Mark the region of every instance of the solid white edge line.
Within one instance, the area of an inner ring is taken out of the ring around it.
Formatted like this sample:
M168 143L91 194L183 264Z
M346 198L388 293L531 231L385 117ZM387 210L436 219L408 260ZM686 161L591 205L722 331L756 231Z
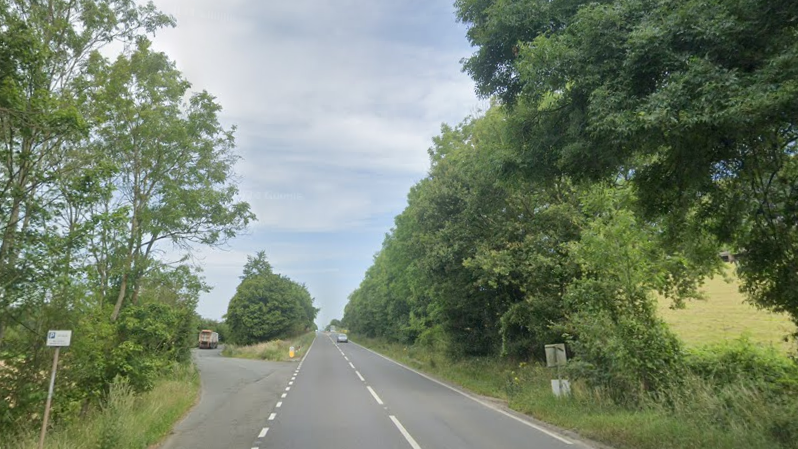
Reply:
M521 418L496 407L491 404L481 400L429 376L376 352L359 344L355 343L358 346L382 358L408 370L426 379L449 389L482 405L521 423L529 427L533 428L558 440L566 444L572 445L572 442L564 438L549 430L534 424Z
M305 353L300 361L300 364L298 365L298 369L301 368L302 364L307 357L311 351L316 340L316 336L314 334L314 339L311 344L306 353Z
M357 370L355 371L357 375L360 379L361 381L365 382L365 380L361 374Z
M384 405L383 401L381 400L377 394L372 388L371 386L367 386L368 391L369 391L379 405Z
M422 449L418 444L404 427L394 415L388 415L398 429L402 434L413 449Z
M276 415L276 413L271 413L268 419L269 421L270 419L270 421L275 419Z
M258 438L262 438L265 437L269 429L268 427L264 427L261 431L258 436Z

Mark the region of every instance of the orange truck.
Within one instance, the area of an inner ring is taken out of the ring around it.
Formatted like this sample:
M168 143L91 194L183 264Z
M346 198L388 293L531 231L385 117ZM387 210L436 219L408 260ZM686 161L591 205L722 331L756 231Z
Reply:
M199 349L215 349L218 345L218 333L214 332L211 330L202 330L199 334Z

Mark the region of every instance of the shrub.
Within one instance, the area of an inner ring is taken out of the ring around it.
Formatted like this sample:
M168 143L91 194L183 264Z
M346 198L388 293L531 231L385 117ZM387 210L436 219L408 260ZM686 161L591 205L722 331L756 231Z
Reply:
M571 318L572 334L569 342L575 356L566 369L574 379L583 379L592 387L606 391L617 403L629 406L638 406L647 394L664 391L672 385L672 379L680 378L682 352L680 343L663 322L655 318L648 320L636 319L612 318L608 312L578 313Z
M715 386L720 387L744 382L753 383L773 393L793 392L798 391L798 364L782 354L774 348L755 344L746 336L739 339L720 344L706 346L690 350L686 359L689 370L696 375Z

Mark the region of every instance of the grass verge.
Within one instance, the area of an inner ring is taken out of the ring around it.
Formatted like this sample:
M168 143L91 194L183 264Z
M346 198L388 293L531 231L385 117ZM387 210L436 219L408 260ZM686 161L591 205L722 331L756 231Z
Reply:
M277 340L246 346L239 346L226 344L222 351L222 355L229 357L275 361L289 361L298 359L308 350L315 337L315 332L308 332L308 333L284 340ZM289 350L292 345L295 349L295 355L293 359L289 356Z
M199 389L199 377L193 365L181 365L175 367L172 372L156 381L154 388L148 392L136 395L125 382L112 385L107 404L100 408L90 411L86 417L75 420L49 431L45 443L45 449L71 449L86 448L109 449L140 449L152 446L160 442L170 431L177 421L183 417L196 401ZM8 449L32 449L38 447L38 432L19 439L10 445Z
M476 358L454 361L430 348L410 347L380 340L354 336L354 341L406 365L458 385L478 394L504 400L513 409L564 429L573 431L586 438L604 443L620 449L719 449L760 449L778 447L766 431L754 425L738 425L715 427L709 424L716 416L698 420L694 414L652 405L634 411L617 406L598 392L589 389L577 381L572 384L572 397L563 399L554 397L551 392L550 382L553 373L544 367L524 363L514 364L502 359ZM692 403L688 408L700 410L704 404ZM696 403L703 395L697 394ZM703 390L699 384L695 391Z

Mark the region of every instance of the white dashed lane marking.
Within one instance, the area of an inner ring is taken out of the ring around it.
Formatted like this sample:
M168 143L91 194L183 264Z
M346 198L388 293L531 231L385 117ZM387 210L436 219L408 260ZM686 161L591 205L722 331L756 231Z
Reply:
M390 418L405 438L413 449L422 449L414 439L404 427L395 416L389 415Z
M496 412L514 420L522 424L539 431L571 446L574 443L555 433L509 413L490 404L455 388L398 362L368 348L358 345L360 347L373 354L420 376L428 380L452 391L486 407Z
M368 391L369 391L379 405L383 405L384 404L377 394L372 388L371 386L367 386Z
M258 438L262 438L265 437L269 429L268 427L264 427L261 431L258 436Z

